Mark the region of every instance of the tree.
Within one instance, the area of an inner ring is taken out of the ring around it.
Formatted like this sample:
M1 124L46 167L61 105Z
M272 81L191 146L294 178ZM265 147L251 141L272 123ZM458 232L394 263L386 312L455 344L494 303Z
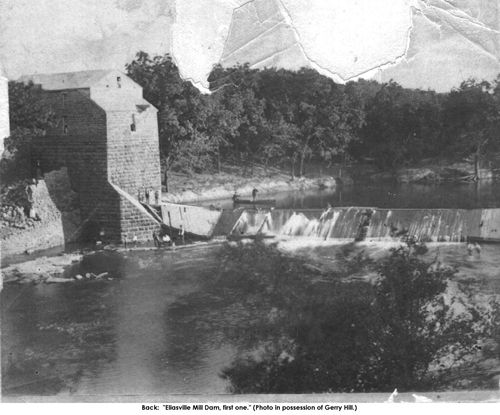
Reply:
M441 97L433 91L426 91L406 89L392 81L383 85L375 94L365 102L366 121L362 130L362 145L353 148L354 153L359 157L367 156L373 158L382 169L396 169L406 165L414 163L424 158L439 155L443 149L442 118L442 106Z
M299 260L283 256L275 250L258 245L231 249L230 260L225 260L219 281L232 285L234 298L244 298L252 310L272 310L259 318L255 315L255 327L246 327L245 331L253 340L251 351L239 355L230 366L223 371L223 377L230 380L235 393L295 393L392 391L396 387L403 391L446 387L446 378L455 363L463 363L463 358L474 354L476 345L482 335L488 336L493 326L480 323L480 314L473 306L463 303L466 312L458 314L452 311L452 305L459 300L452 298L450 303L445 294L450 280L455 274L455 270L421 260L415 245L392 250L390 255L375 265L379 277L374 286L368 283L343 283L338 281L355 271L351 260L346 268L347 274L324 273L316 275ZM436 362L446 362L442 372L429 369ZM246 295L237 291L241 283ZM361 259L359 266L365 267L367 262Z
M341 161L341 165L345 165L348 158L350 157L349 152L354 143L360 140L360 133L365 121L365 112L358 97L349 95L343 87L334 86L331 90L327 102L319 107L319 113L324 119L318 132L317 151L321 159L331 164L336 159Z
M143 87L144 97L159 110L158 117L160 148L161 157L166 179L169 170L174 166L179 167L182 160L188 160L190 152L188 148L190 143L198 150L203 147L202 143L206 144L206 140L200 138L205 128L208 107L202 94L189 82L182 80L177 67L169 54L151 57L146 52L139 52L134 60L126 66L127 74ZM192 160L184 167L192 166L198 163ZM199 154L194 157L199 158Z
M498 97L498 83L491 84L485 81L479 82L471 79L462 83L459 89L452 90L445 101L444 116L450 146L461 155L466 156L473 155L474 171L473 180L478 180L480 175L480 164L485 152L498 150L500 143L499 133L500 129L500 101Z
M301 143L299 138L300 132L296 125L286 121L281 117L277 117L279 118L268 123L270 138L263 147L263 152L267 166L270 160L280 163L284 160L290 162L290 168L291 178L295 179L295 167L297 159L297 155L301 147Z
M457 271L450 268L424 262L414 253L412 246L395 249L390 256L378 265L379 278L375 290L376 308L381 325L378 329L382 332L378 340L379 358L382 363L380 370L381 381L388 385L394 385L403 390L419 388L427 384L429 364L440 357L439 353L451 345L459 344L463 351L470 352L476 343L475 333L472 327L477 320L477 313L473 313L475 319L467 321L460 317L451 318L450 305L445 302L443 295L448 283Z
M11 181L31 177L32 171L32 163L31 144L33 137L45 134L46 129L54 123L54 115L49 106L45 105L41 88L33 83L26 83L10 81L8 85L9 105L9 114L11 131L11 135L5 139L5 150L1 162L1 174L4 184Z
M239 162L245 165L249 162L252 164L264 160L261 154L267 133L266 119L264 114L265 100L258 96L261 71L250 69L248 65L243 65L225 69L216 64L209 77L210 88L213 92L211 99L217 100L225 106L225 112L219 113L218 122L227 137L222 141L226 149L231 149L233 156L237 155ZM210 135L220 141L219 134L213 128Z
M217 91L206 102L209 107L207 121L207 134L213 143L216 153L217 167L219 174L221 171L221 158L224 150L234 145L239 133L239 128L241 124L243 109L242 101L237 97L225 94L224 91Z
M335 84L332 80L309 69L302 69L296 72L284 70L266 69L261 71L256 83L257 87L256 96L263 100L265 107L264 114L268 128L281 129L285 125L294 125L294 134L291 138L292 142L287 146L288 150L294 148L294 153L286 157L294 165L298 160L299 164L299 174L303 176L305 160L310 158L330 162L335 158L346 156L350 142L357 140L359 136L358 131L363 121L363 112L356 97L351 97L346 94L342 86ZM275 133L274 137L280 137L280 144L283 144L282 135ZM274 148L273 143L266 143L265 148ZM270 134L271 140L274 135Z

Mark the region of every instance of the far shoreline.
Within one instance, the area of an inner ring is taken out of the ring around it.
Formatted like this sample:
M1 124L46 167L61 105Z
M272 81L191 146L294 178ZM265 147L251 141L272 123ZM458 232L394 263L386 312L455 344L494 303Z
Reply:
M247 176L229 171L238 168L229 166L225 172L210 174L198 174L186 175L173 173L169 181L169 187L176 190L162 193L162 201L173 203L198 203L202 202L228 200L236 193L242 196L251 196L253 189L258 189L258 195L268 195L273 193L293 191L309 190L336 189L338 179L330 175L323 175L315 174L310 177L296 177L292 179L290 175L276 168L266 170L261 167L255 167L252 175Z

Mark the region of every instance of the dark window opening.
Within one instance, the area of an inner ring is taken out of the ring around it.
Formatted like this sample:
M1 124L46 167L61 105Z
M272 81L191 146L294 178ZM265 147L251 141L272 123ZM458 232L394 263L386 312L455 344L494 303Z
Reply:
M63 134L68 134L68 129L67 118L65 117L63 117Z
M121 88L121 77L117 77L117 84L118 88Z
M135 114L132 114L132 122L130 126L131 131L135 132L136 130Z
M62 93L62 105L64 109L66 105L66 101L67 93Z

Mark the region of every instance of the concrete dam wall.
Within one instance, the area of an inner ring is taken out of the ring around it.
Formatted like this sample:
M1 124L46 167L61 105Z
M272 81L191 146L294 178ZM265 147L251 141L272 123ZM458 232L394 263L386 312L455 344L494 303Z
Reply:
M258 235L308 237L323 239L338 239L376 241L400 239L406 237L413 237L417 240L425 242L461 242L469 240L500 242L500 209L385 209L358 207L333 208L327 211L314 209L306 210L277 209L273 210L244 210L231 230L231 235L248 236Z

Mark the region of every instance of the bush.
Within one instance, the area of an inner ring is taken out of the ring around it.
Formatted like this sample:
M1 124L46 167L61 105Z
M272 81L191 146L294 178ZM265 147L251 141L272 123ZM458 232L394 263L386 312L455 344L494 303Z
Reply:
M27 179L32 177L32 167L31 145L32 135L29 130L19 128L12 132L10 136L5 139L4 144L5 148L4 153L0 161L0 177L3 185L12 183L19 180Z
M46 129L54 123L54 113L44 102L41 88L31 83L26 83L11 81L8 86L9 90L9 116L10 120L11 136L5 139L5 151L0 162L0 173L3 185L19 180L26 179L32 177L32 168L31 141L33 136L44 134Z
M445 369L439 373L431 370L431 364L445 357L449 363L446 369L461 361L464 356L472 353L485 327L476 310L469 306L465 313L456 316L451 310L454 301L446 302L445 295L449 281L455 274L455 270L424 261L418 257L413 246L393 250L389 256L375 265L378 275L376 283L357 282L342 283L338 275L323 275L320 281L304 268L299 260L286 258L273 249L256 246L240 248L233 253L233 261L225 265L224 279L229 280L231 275L246 282L243 288L253 280L252 310L274 310L272 319L266 312L255 323L255 327L246 327L245 331L255 336L251 353L242 353L222 372L222 377L230 381L233 393L294 393L391 391L396 387L401 390L438 389L446 386ZM241 292L236 298L245 298Z

